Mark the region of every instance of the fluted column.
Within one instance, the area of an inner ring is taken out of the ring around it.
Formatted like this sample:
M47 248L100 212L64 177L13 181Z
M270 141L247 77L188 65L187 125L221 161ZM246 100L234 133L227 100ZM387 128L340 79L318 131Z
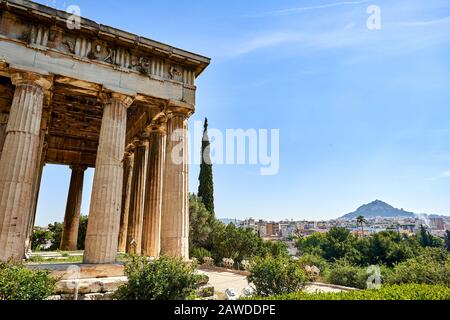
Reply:
M189 218L188 195L188 156L187 133L188 123L186 115L181 113L174 113L170 115L167 125L167 137L165 166L163 192L164 197L163 202L161 229L161 252L172 256L179 257L185 260L189 260Z
M124 176L122 198L121 217L120 224L118 252L126 252L127 234L130 203L132 176L134 161L134 146L129 148L125 154L124 165Z
M6 136L0 162L0 260L4 261L9 259L20 260L24 257L26 241L32 203L32 196L34 177L38 156L39 138L44 96L44 91L50 87L51 83L37 74L21 72L12 75L12 82L16 87L6 131Z
M121 203L123 183L123 160L125 149L126 121L127 121L127 109L133 101L133 98L118 94L113 94L105 102L96 163L91 201L89 218L84 256L84 262L94 264L111 263L115 262L118 248L118 239L121 209Z
M6 137L6 129L8 121L8 114L6 114L0 113L0 159L1 157L1 156L4 144Z
M63 228L63 232L61 237L60 250L67 251L73 251L77 250L78 233L80 217L82 196L83 190L84 174L87 167L71 166L72 171L69 190L66 208Z
M26 251L31 250L32 243L32 239L34 231L35 220L37 211L37 206L39 195L43 171L45 164L46 144L45 139L46 135L44 130L41 130L40 136L40 140L38 150L38 160L36 166L36 168L33 185L32 200L32 205L30 211L30 215L26 239Z
M134 142L135 148L134 163L133 167L130 206L128 222L127 241L127 253L134 254L140 255L142 251L142 232L144 208L144 204L146 189L146 177L148 157L149 142L147 138L143 140L138 140Z
M164 173L166 142L166 127L160 127L151 129L149 141L149 154L147 174L147 181L144 211L143 227L142 248L143 254L150 257L159 257L161 248L161 221Z

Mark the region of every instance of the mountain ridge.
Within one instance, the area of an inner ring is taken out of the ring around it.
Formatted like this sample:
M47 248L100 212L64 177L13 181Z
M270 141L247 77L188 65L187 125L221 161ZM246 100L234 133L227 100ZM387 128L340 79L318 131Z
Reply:
M352 220L360 216L364 216L366 218L374 218L378 217L387 218L396 218L403 217L412 218L422 216L430 216L427 214L419 214L412 212L406 211L403 209L399 209L392 206L380 200L376 200L368 204L363 205L353 212L347 214L337 219L340 220Z

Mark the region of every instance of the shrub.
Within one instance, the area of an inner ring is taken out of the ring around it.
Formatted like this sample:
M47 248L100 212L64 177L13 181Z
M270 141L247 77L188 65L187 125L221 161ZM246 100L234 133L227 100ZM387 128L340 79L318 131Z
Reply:
M132 256L125 266L125 273L128 278L128 283L120 287L114 296L115 299L122 300L185 300L195 292L196 286L199 280L199 276L195 274L193 267L187 265L179 259L163 256L157 260L151 261L145 257Z
M49 271L45 270L34 270L28 269L23 263L17 263L10 262L6 263L0 263L0 300L43 300L53 294L55 290L57 280L51 276Z
M329 264L325 259L318 255L312 254L304 254L304 255L300 257L299 262L302 267L309 266L316 266L321 272L322 273L329 268Z
M207 250L201 247L196 247L192 249L191 257L194 258L196 258L199 263L202 264L205 262L204 259L206 257L211 257L211 253Z
M302 289L306 280L306 276L299 264L291 259L278 257L267 256L264 258L256 258L250 269L250 275L247 277L249 282L255 286L257 294L262 296L266 296L289 293L298 291Z
M396 285L384 286L378 290L371 290L355 291L335 293L323 293L309 294L304 292L300 292L272 297L266 298L266 300L450 300L450 288L444 286L434 285L427 285L409 284L407 285ZM265 298L252 298L252 299L257 300L263 299Z
M403 284L407 283L426 284L440 284L450 287L450 259L441 260L436 256L432 256L439 253L436 251L431 251L426 254L410 259L395 266L393 271L388 280L389 284Z
M353 288L366 289L367 287L367 280L369 276L366 271L368 269L355 266L349 263L344 260L339 260L332 266L327 276L327 282L332 284L344 286Z

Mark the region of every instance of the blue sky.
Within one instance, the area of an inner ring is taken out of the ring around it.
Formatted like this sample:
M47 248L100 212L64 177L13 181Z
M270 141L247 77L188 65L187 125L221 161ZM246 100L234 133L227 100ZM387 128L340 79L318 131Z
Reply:
M180 1L82 1L40 1L61 7L78 3L84 17L211 57L212 64L197 81L198 88L197 111L192 120L201 120L207 115L211 127L222 129L280 129L280 173L274 176L260 176L258 166L214 166L216 212L219 217L281 219L328 219L340 216L376 199L381 199L397 207L420 213L450 214L450 2L446 0L322 1L265 1L261 0L237 1L184 0ZM38 209L37 223L41 226L63 218L70 175L69 168L46 166L44 173ZM382 30L369 30L366 26L368 5L377 5L381 8ZM82 212L88 212L93 171L89 170L86 175ZM198 167L190 166L190 191L197 191Z

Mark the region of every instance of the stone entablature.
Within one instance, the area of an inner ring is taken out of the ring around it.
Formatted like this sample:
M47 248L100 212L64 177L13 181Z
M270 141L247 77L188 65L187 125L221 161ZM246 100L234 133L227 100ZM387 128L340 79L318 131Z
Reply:
M107 90L130 95L144 95L164 99L171 99L195 105L195 78L210 64L210 59L202 56L123 31L99 24L87 19L81 18L80 30L67 28L67 22L71 15L65 12L27 1L21 0L0 0L0 40L2 44L0 54L10 66L43 74L55 74L91 83L100 84Z
M208 58L195 54L120 30L99 24L85 18L81 18L80 30L70 30L67 26L67 22L72 16L68 13L27 1L13 0L2 0L0 4L2 9L1 15L0 33L11 39L17 40L34 48L64 53L82 60L86 59L92 62L105 63L126 72L136 72L157 79L171 80L194 86L196 77L203 71L210 62Z

